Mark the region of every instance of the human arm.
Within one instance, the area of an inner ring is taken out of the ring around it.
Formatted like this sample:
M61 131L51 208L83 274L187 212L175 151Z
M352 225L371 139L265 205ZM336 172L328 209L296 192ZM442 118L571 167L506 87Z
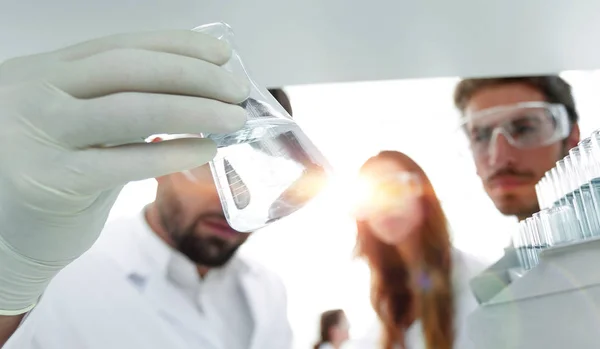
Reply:
M24 316L24 314L18 314L20 315L6 316L0 316L0 349L15 331L18 327Z
M57 273L87 250L96 240L123 185L131 181L146 179L196 167L212 159L217 149L211 140L196 138L180 139L152 144L139 141L154 134L191 134L233 132L245 123L245 111L237 105L250 93L245 83L221 68L231 55L231 48L216 39L190 31L162 31L155 32L117 35L90 41L53 52L8 60L0 65L0 190L0 322L0 338L4 343L17 328L24 314L32 308L50 281Z

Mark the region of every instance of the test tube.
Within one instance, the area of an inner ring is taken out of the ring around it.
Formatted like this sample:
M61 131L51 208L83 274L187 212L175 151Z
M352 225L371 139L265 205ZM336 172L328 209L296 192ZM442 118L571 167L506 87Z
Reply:
M576 215L574 207L569 205L570 206L563 206L561 209L561 215L563 223L563 229L565 229L566 233L569 237L571 241L576 241L585 239L584 233L578 221L577 215Z
M539 247L540 251L546 249L552 245L552 238L550 233L545 230L541 220L540 212L532 214L531 225L533 230L537 237L539 243Z
M542 184L543 177L535 186L536 197L537 197L539 207L541 208L545 208L545 204L543 192L543 182Z
M590 182L591 190L594 199L596 211L595 211L597 220L600 222L600 217L597 216L600 214L600 130L596 130L598 131L593 132L590 138L591 140L591 148L587 158L588 162L588 168L590 175Z
M545 191L545 176L544 176L536 183L535 188L536 195L540 209L546 208L546 207L548 203L548 195Z
M544 220L548 213L548 209L544 209L540 211L533 214L532 216L535 220L537 228L544 241L544 248L550 247L556 244L553 237L552 232L549 228L545 223Z
M569 205L571 203L573 195L571 191L569 178L566 172L565 157L556 162L555 169L556 167L557 181L559 186L560 186L563 198L565 203Z
M547 170L549 171L546 171L543 178L544 182L544 195L546 202L546 208L549 208L553 206L556 200L556 194L553 187L552 182L551 174L551 170Z
M571 163L571 170L574 177L576 178L579 185L576 191L580 198L584 216L588 228L587 237L591 237L596 235L596 232L600 231L600 223L597 216L593 199L590 189L590 184L586 174L587 170L585 160L582 156L581 145L578 145L570 150L569 152Z
M547 215L543 218L546 219L544 229L551 233L553 244L556 245L560 245L573 242L582 238L579 235L579 229L575 230L573 229L573 225L569 224L569 220L575 220L572 208L565 205L553 207L547 210Z
M530 227L530 217L520 222L519 225L520 234L522 238L525 251L524 256L525 260L526 260L525 264L528 270L532 268L538 264L537 243L533 233Z
M579 180L576 174L576 170L573 166L571 155L569 154L557 163L559 167L559 171L563 171L563 178L565 181L568 191L566 196L572 207L573 208L576 219L572 224L578 224L581 232L583 240L592 237L591 233L591 229L589 225L580 190L579 189L582 183Z
M551 208L545 209L538 212L538 215L540 219L540 223L548 239L550 246L560 245L564 239L561 234L561 231L556 229L556 220L553 213L557 208L553 207Z
M548 246L545 244L545 240L542 235L541 235L536 223L536 218L532 216L525 220L527 228L527 235L530 237L532 254L533 258L533 263L532 267L536 266L539 262L539 254Z
M560 159L551 171L554 179L555 187L559 195L559 203L555 208L557 209L553 213L555 216L557 225L555 229L559 229L562 236L565 243L575 241L583 238L577 222L573 207L570 202L565 180L564 167L564 159Z
M584 185L581 186L582 196L588 217L588 220L591 222L592 236L600 236L600 217L598 213L600 210L600 173L598 173L598 159L594 153L599 153L593 150L598 147L598 134L596 133L590 137L586 138L579 143L578 147L580 155L581 164L580 168L585 181Z
M546 201L545 208L549 208L554 206L555 202L558 200L558 196L554 188L552 180L551 172L549 169L545 174L543 178L543 182L544 200Z
M526 234L525 229L526 228L525 221L521 221L518 226L518 229L516 229L512 237L512 244L516 251L519 262L521 266L524 270L529 270L531 267L530 258L528 252L525 235Z
M557 198L553 188L550 176L550 171L547 171L541 180L541 185L542 195L544 200L544 204L542 208L549 208L553 206L556 199Z
M560 179L557 168L553 167L549 172L549 177L552 189L555 195L553 205L554 208L559 206L566 205L564 198L564 192L561 185Z

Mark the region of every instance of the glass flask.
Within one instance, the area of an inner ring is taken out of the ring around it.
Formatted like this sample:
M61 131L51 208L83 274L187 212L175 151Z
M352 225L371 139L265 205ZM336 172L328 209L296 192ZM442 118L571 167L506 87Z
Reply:
M241 105L247 113L247 122L243 129L231 134L204 134L200 135L216 142L218 149L216 157L209 163L225 216L230 226L238 232L251 232L296 212L321 192L328 182L332 171L327 160L286 111L269 92L250 77L235 47L233 39L234 35L230 26L224 23L214 23L198 27L192 30L213 36L230 44L233 50L231 60L222 67L237 75L247 77L251 85L251 94Z

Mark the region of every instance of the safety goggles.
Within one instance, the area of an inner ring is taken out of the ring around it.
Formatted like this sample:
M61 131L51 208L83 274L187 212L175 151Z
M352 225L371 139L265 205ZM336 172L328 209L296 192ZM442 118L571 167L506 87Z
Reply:
M570 124L567 110L563 104L552 104L544 102L527 102L510 105L495 107L471 113L465 113L459 132L474 157L488 156L494 152L498 137L502 135L512 147L522 149L533 148L545 146L565 139L570 133Z
M420 197L423 193L423 187L421 178L418 174L411 172L399 172L374 178L375 177L364 176L359 179L359 184L357 189L357 199L353 206L352 212L355 218L359 220L364 220L379 215L391 213L405 209L407 205L412 204L415 198Z

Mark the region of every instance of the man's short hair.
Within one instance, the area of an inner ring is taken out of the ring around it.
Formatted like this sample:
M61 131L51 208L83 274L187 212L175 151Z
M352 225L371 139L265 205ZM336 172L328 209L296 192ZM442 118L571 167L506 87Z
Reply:
M564 79L557 75L549 75L545 76L533 76L515 77L493 78L483 78L465 79L459 82L455 89L454 96L454 104L463 114L468 103L475 94L486 87L517 83L525 84L534 88L540 92L545 96L546 102L553 103L563 104L567 110L570 122L573 124L577 123L579 118L576 109L571 87Z
M291 103L288 96L287 95L281 88L274 88L268 90L273 96L282 106L288 113L291 116L293 116L292 110Z

